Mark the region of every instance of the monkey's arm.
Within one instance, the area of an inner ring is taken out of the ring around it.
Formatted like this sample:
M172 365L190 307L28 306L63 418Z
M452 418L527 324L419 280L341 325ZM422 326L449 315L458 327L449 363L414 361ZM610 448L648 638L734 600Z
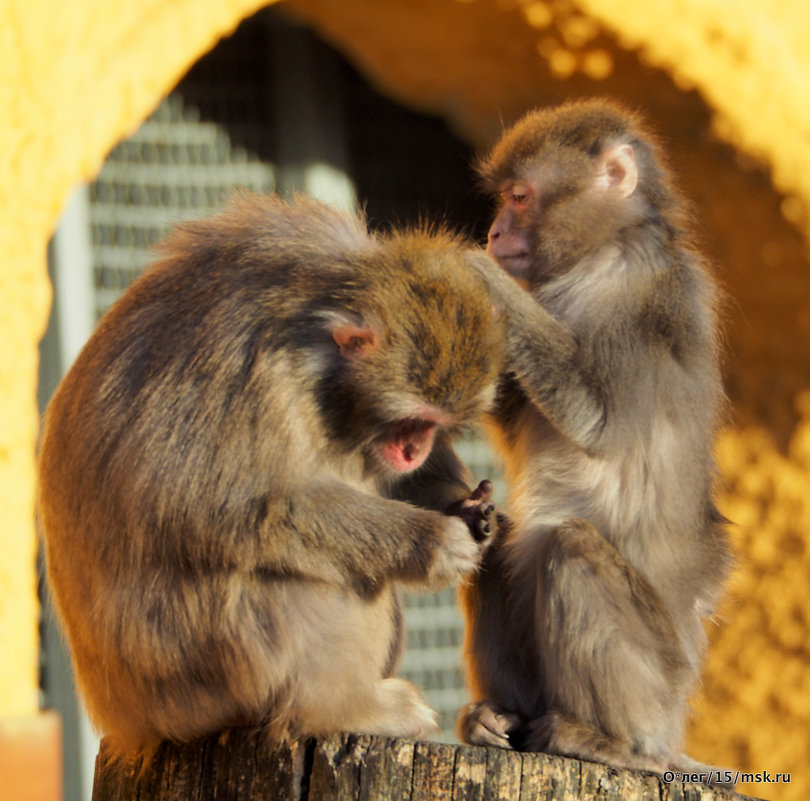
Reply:
M476 567L481 545L470 536L465 523L435 511L417 508L409 504L365 493L337 481L321 481L292 492L284 499L272 505L260 531L261 549L256 567L260 571L291 574L351 586L364 593L374 592L390 579L441 584Z
M469 261L478 274L485 280L495 306L506 318L509 366L529 400L543 412L557 428L581 448L596 451L606 422L607 408L605 400L606 393L597 376L586 368L577 338L571 330L552 316L489 257L481 253L472 255Z

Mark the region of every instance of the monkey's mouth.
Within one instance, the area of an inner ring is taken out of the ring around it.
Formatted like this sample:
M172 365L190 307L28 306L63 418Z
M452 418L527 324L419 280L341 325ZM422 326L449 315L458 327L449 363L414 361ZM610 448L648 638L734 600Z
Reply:
M417 419L405 419L394 425L389 436L385 437L380 444L380 452L384 462L398 472L405 472L413 470L422 465L432 450L437 425L433 421Z

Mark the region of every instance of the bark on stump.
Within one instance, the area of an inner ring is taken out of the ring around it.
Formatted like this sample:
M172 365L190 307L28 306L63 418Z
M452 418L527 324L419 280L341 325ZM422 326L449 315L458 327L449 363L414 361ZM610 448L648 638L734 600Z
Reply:
M260 732L252 729L235 729L196 744L185 745L164 744L140 774L130 765L106 764L104 740L97 759L92 801L507 801L542 801L584 799L607 801L741 801L748 797L695 784L665 783L656 775L619 769L548 755L350 734L338 735L322 740L306 739L279 746L269 746Z

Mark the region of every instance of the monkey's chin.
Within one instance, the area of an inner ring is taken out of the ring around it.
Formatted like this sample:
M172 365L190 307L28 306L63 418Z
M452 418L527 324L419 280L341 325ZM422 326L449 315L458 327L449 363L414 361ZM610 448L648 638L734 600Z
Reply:
M379 455L384 465L398 473L409 472L416 469L422 465L429 455L433 446L436 430L436 424L430 421L415 419L410 419L402 421L394 426L390 435L379 442Z

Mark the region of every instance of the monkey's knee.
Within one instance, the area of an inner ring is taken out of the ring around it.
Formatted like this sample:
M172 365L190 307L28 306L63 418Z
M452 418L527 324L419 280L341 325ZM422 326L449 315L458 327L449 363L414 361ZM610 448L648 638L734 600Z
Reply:
M608 608L599 603L607 598L629 595L627 577L629 568L616 549L586 520L572 519L552 531L547 538L540 556L540 581L538 601L546 607L537 609L539 615L566 610L566 618L570 623L572 610L585 617L600 616L608 613Z
M580 518L572 518L556 528L548 536L545 547L545 561L550 567L559 569L567 563L586 565L591 562L594 567L614 568L618 566L617 561L622 561L618 552L601 534L595 526L588 521Z
M667 638L676 636L667 609L654 589L649 583L590 522L580 519L571 519L553 531L548 537L541 559L541 582L539 598L550 605L550 609L537 611L555 611L555 606L564 607L566 618L570 620L573 611L586 618L602 619L612 617L626 622L633 630L659 630L660 635Z

